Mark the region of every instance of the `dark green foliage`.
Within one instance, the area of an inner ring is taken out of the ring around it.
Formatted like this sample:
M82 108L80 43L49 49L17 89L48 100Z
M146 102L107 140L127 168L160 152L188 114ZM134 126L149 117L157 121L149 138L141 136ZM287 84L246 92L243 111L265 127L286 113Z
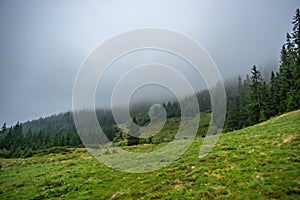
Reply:
M293 31L291 34L287 33L286 38L286 43L282 46L281 53L281 57L279 70L276 74L272 71L271 76L271 80L263 80L260 72L254 65L251 72L252 74L251 79L247 76L243 86L241 80L239 77L237 86L226 88L228 108L225 131L239 129L245 126L252 125L268 119L279 114L298 109L300 109L300 48L299 44L300 38L300 18L299 9L297 9L296 14L293 19ZM269 85L265 83L269 81Z
M11 155L9 151L5 148L1 149L0 150L0 157L7 158L11 157Z
M142 112L140 113L135 116L136 118L136 123L141 126L145 126L149 124L150 120L150 118L148 112Z
M166 104L163 104L163 106L165 109L167 113L167 117L169 118L176 117L180 116L181 112L180 114L180 106L178 102L173 102L175 103L168 102L166 106Z
M1 130L0 144L1 154L4 157L20 157L21 153L22 155L22 150L25 146L24 137L21 124L18 122L14 127L7 129L6 129L5 125Z
M23 157L27 158L33 156L34 152L33 151L30 147L26 147L23 153Z
M279 113L279 111L280 97L278 92L279 90L279 83L277 78L275 77L279 75L277 74L276 76L272 70L271 74L270 87L270 106L269 104L270 115L271 117L274 116Z
M286 37L286 42L283 46L281 52L281 61L280 65L279 74L275 78L278 83L278 91L280 96L279 109L279 113L282 113L300 108L300 48L299 43L300 37L299 30L300 30L299 26L300 22L299 9L297 9L295 15L293 19L293 31L290 35L289 32Z
M257 69L255 65L254 65L251 72L252 74L251 79L251 83L249 86L249 93L248 91L250 102L248 106L250 108L248 109L249 113L249 122L251 125L260 122L262 118L266 118L264 116L263 109L265 102L263 102L263 98L264 92L263 82L260 71Z
M248 115L249 117L248 108L249 101L248 94L247 96L249 86L251 82L249 76L247 75L246 79L243 81L241 77L238 77L238 81L237 84L230 87L228 86L226 87L227 103L227 116L225 126L225 131L228 131L240 129L244 127L248 126Z
M135 126L137 122L136 119L136 117L133 117L133 122L129 125L128 129L129 129L127 141L127 144L130 146L134 145L138 145L139 143L140 138L137 136L141 135L139 134L139 130L138 126Z
M25 122L22 127L23 127L23 131L26 133L30 128L32 130L31 131L35 133L40 131L49 133L52 136L59 132L67 133L70 132L76 132L76 130L73 118L73 114L70 112L65 112L67 113L62 113L55 115L49 116L51 117L39 118L38 120L34 120L29 122ZM99 122L102 128L103 127L108 129L112 126L116 124L113 118L111 110L101 109L97 109L96 112L97 117ZM83 114L89 115L93 112L90 110L83 110L82 112Z
M29 157L33 155L36 151L45 149L53 147L84 147L76 131L71 111L66 113L64 113L36 120L22 124L18 123L14 126L10 128L6 128L6 124L3 125L0 131L0 157ZM119 130L115 124L113 119L112 112L108 110L100 110L99 108L96 112L98 120L102 127L105 133L110 140L113 140L116 134ZM88 114L92 111L81 111ZM97 142L95 139L93 142Z
M202 112L210 112L211 110L211 100L210 95L208 90L204 90L196 94L199 106L199 110Z
M73 132L69 132L66 134L61 131L53 135L47 132L39 131L35 133L30 129L24 134L23 131L22 124L18 123L16 125L10 128L6 128L6 126L3 126L0 132L0 157L10 158L11 157L29 157L33 155L36 151L53 147L61 147L65 146L72 147L82 147L82 144L79 137L78 137L77 133Z
M53 154L57 154L59 153L64 154L70 152L71 150L65 147L50 147L52 148L38 150L36 153L36 155L40 155L39 156L43 155L47 155L52 153Z

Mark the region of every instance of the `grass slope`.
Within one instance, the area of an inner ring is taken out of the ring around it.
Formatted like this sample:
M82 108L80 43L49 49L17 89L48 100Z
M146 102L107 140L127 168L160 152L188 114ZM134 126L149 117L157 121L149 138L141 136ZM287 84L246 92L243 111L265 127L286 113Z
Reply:
M101 164L83 149L70 149L64 152L52 154L35 156L27 159L1 159L0 182L0 199L42 199L46 198L79 199L199 199L268 199L272 198L289 199L299 199L300 191L300 111L296 111L274 118L264 123L226 134L222 134L216 146L208 156L200 160L198 154L203 139L198 137L188 151L175 162L167 167L152 173L138 174L129 174L113 170ZM147 150L155 149L158 145L142 145L134 147L127 147L131 150Z

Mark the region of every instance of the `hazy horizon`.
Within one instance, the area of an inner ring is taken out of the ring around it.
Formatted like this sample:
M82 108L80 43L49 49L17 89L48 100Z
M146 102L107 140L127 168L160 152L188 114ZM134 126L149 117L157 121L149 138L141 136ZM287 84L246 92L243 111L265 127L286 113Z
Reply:
M263 68L263 72L278 68L280 50L285 40L286 33L290 31L292 18L296 9L299 4L297 0L286 1L274 0L260 1L256 0L242 1L198 1L194 0L186 1L117 1L84 1L76 0L52 1L48 0L44 1L32 0L23 1L13 0L9 1L0 0L0 23L1 27L0 38L1 43L0 50L1 67L0 80L1 93L0 114L0 126L5 122L9 125L13 125L18 121L22 122L72 110L72 95L73 85L79 67L91 51L104 41L120 33L134 29L146 27L156 27L174 30L182 33L194 39L205 48L218 67L224 80L240 75L244 77L253 65ZM147 62L153 62L166 63L178 70L191 80L192 86L197 90L206 89L203 80L190 69L187 63L169 54L146 51L129 55L114 63L105 81L99 86L102 96L96 95L98 107L107 107L110 98L110 94L113 84L122 73L134 66ZM153 98L167 97L168 92L154 87L138 93L135 97L138 100Z

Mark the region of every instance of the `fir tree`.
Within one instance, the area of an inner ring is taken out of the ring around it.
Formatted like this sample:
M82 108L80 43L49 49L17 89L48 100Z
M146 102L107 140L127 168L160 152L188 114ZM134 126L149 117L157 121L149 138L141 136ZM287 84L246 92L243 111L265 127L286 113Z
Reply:
M251 71L252 74L251 79L251 83L249 86L249 96L250 102L248 106L249 106L248 113L249 111L249 123L251 124L255 124L259 122L261 117L262 111L262 79L260 71L257 69L255 65L254 65Z
M133 122L130 124L128 128L129 130L128 135L129 133L127 140L127 144L130 146L139 144L139 129L136 122L136 117L134 115L133 119Z

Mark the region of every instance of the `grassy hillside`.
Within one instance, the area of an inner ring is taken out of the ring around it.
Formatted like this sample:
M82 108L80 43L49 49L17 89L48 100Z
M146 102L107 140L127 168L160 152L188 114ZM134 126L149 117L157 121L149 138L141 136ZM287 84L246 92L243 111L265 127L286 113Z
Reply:
M167 118L166 122L164 126L160 131L160 132L152 136L152 143L156 144L166 142L172 141L174 138L176 134L180 124L180 117L173 117L171 118ZM211 117L211 113L208 113L204 112L200 114L200 120L198 126L197 137L204 137L206 134L210 121ZM114 143L116 146L120 146L127 145L127 139L123 139L119 140L118 139L119 134L115 139ZM120 127L128 133L129 130L125 124L120 126ZM144 135L152 135L150 131L148 133L146 129L145 133L147 133ZM148 139L140 139L142 144L143 140L147 142L144 142L145 143L147 143ZM152 130L154 129L149 129Z
M138 174L129 174L113 170L103 165L96 160L84 149L69 149L45 155L37 155L31 158L23 159L1 159L0 182L0 199L36 199L51 198L74 199L186 199L268 199L272 198L289 199L298 199L300 194L300 111L296 111L274 118L266 122L238 131L223 134L212 152L200 161L198 154L203 139L198 137L188 151L175 162L167 167L152 173ZM151 150L160 146L147 144L134 147L125 147L131 150Z

